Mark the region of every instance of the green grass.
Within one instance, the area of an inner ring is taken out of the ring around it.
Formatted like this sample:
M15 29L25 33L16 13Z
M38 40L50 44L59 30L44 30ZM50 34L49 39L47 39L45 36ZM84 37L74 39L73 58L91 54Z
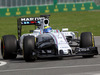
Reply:
M50 26L55 29L59 29L61 30L63 28L69 28L69 31L78 31L79 33L84 32L91 32L96 36L100 36L100 11L83 11L78 12L68 12L54 13L50 13L51 17L50 15ZM0 17L0 39L1 37L1 36L5 35L12 34L17 36L17 18L20 18L18 17ZM22 31L24 32L22 33L25 33L29 31L30 30L34 29L34 26L24 26ZM40 14L36 14L38 15L28 15L23 17L34 17L38 16L38 18Z

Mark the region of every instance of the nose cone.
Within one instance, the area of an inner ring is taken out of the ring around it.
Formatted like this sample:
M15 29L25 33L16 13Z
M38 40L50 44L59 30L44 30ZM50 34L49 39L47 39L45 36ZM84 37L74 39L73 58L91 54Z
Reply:
M63 54L69 54L69 50L72 51L72 50L69 45L65 44L61 44L58 48L59 52L60 55L60 50L64 51L63 52Z

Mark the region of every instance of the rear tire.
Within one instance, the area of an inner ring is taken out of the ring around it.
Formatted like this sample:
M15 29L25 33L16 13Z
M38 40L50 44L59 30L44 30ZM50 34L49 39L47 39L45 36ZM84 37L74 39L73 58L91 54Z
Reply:
M17 56L17 40L15 36L13 35L4 35L6 36L2 36L1 43L1 52L3 59L15 59Z
M91 32L83 32L82 34L81 32L80 41L80 48L81 48L94 47L95 45L94 37ZM95 56L93 55L85 55L81 57L85 58L91 58Z
M25 38L24 36L23 45L23 55L26 62L36 61L35 60L37 59L36 52L34 49L35 49L35 37L33 36L26 36ZM34 56L33 54L34 52Z

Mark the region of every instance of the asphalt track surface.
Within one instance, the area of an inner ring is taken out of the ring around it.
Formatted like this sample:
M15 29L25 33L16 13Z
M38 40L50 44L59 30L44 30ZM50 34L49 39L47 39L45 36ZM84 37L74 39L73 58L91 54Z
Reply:
M100 75L100 55L96 56L93 58L82 58L81 56L77 57L67 57L62 60L48 59L40 59L35 62L25 62L22 56L18 56L17 59L11 60L3 60L1 56L1 53L0 55L0 64L2 64L1 62L2 62L6 63L4 65L0 65L0 75ZM95 41L97 48L98 46L99 54L100 52L100 37L98 36L99 37L95 37Z

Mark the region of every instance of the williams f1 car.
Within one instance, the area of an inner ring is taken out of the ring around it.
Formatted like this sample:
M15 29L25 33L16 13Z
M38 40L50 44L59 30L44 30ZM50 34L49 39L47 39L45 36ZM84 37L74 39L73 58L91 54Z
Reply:
M47 58L56 57L62 59L63 57L72 56L81 56L85 58L94 57L94 55L98 55L98 51L96 46L95 48L95 43L93 35L91 32L85 32L81 33L80 38L78 38L78 32L76 32L68 31L68 28L63 28L62 31L61 31L57 29L52 29L49 24L49 16L51 15L42 15L39 17L24 18L20 18L17 20L18 32L18 39L13 35L6 35L2 36L1 43L1 52L3 59L15 59L19 53L20 54L23 55L24 58L26 62L33 61L34 61L38 58ZM31 30L32 33L29 33L21 35L22 31L22 26L26 26L24 25L34 25L36 29L35 30Z

